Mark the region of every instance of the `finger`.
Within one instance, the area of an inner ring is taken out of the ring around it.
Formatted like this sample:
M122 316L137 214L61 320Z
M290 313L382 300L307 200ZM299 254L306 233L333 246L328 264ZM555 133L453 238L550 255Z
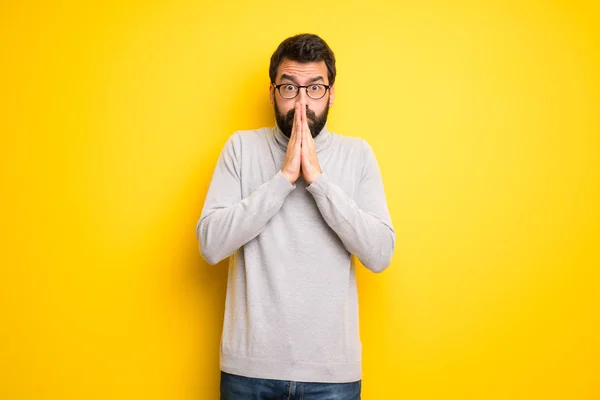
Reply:
M306 105L303 105L302 108L302 124L304 128L308 128L308 123L307 119L306 110L307 109Z
M292 130L291 134L290 139L296 134L298 126L299 126L298 122L297 113L297 106L295 106L294 115L292 126Z
M304 145L304 117L304 109L305 105L302 103L298 103L298 115L300 118L299 128L298 133L300 136L300 141L303 147Z
M306 114L306 109L305 111L305 122L304 124L306 132L306 141L307 143L310 148L314 148L314 139L311 132L308 120L308 116Z
M309 157L308 154L308 150L307 146L303 144L303 145L301 148L301 165L306 169L308 162Z
M302 128L301 117L300 104L296 102L295 107L294 119L295 133L295 144L298 148L299 147L301 146L302 138Z
M297 116L297 107L295 107L291 133L288 148L291 144L291 147L295 145L298 139L298 130L299 124Z
M307 145L309 144L309 140L308 139L310 135L310 131L307 119L306 111L307 107L305 103L302 106L302 119L303 135L304 133L303 139L305 144Z
M302 148L304 157L308 163L311 151L311 147L309 137L310 139L310 131L308 127L303 124L303 135L302 139L303 143Z
M303 114L303 124L302 124L304 132L304 143L308 150L310 150L314 149L314 141L311 133L309 124L308 123L308 118L306 113L306 109L305 107Z
M300 103L298 114L299 112L301 123L300 121L300 126L301 128L299 134L300 132L300 140L302 144L302 149L303 161L304 163L304 156L307 144L305 142L305 132L303 120L303 115L304 105Z

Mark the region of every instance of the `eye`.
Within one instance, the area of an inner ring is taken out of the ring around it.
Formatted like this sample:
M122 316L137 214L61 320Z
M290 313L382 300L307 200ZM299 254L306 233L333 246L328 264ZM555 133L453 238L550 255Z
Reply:
M296 87L294 85L288 84L284 86L283 85L283 89L286 91L290 91L291 92L296 90Z
M314 91L319 91L320 89L320 85L311 85L309 88L309 90Z

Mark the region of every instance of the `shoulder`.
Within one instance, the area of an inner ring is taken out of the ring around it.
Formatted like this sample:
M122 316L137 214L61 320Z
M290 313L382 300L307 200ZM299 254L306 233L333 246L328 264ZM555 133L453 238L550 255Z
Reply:
M343 156L355 160L354 166L360 171L361 177L363 177L373 171L378 169L378 163L373 149L366 139L333 133L334 137L334 141Z
M265 127L255 129L247 130L239 130L233 133L228 140L231 140L237 143L252 144L258 142L264 142L272 132L273 128Z
M333 137L333 142L336 146L340 148L346 152L349 152L363 156L369 156L373 154L373 150L369 143L365 139L357 137L343 135L335 132L329 132Z
M272 128L264 127L262 128L247 130L240 130L236 131L227 138L225 145L225 150L235 152L233 153L239 154L243 149L256 147L267 143L268 139L268 136L272 134Z

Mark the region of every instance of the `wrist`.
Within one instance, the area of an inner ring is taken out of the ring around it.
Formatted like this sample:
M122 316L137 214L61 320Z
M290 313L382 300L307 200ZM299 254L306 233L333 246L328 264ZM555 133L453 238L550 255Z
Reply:
M311 184L319 178L322 174L322 173L323 172L319 171L309 177L309 181L308 179L307 182L309 185Z
M294 180L292 176L287 173L282 169L281 171L283 176L291 183L289 184L293 184L295 180Z

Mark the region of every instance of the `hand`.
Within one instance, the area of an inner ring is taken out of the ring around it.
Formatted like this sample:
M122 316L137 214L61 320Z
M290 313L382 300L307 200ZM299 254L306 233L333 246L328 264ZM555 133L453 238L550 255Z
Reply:
M302 134L301 147L301 171L304 179L310 186L322 173L319 163L316 150L316 144L314 139L311 134L306 115L306 107L302 105L301 112L301 120L303 129L301 130Z
M299 178L301 165L301 153L302 131L303 127L301 123L301 112L299 111L301 107L300 103L296 103L294 117L294 121L285 157L283 166L281 170L286 179L292 184Z

